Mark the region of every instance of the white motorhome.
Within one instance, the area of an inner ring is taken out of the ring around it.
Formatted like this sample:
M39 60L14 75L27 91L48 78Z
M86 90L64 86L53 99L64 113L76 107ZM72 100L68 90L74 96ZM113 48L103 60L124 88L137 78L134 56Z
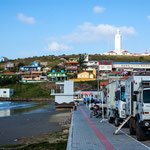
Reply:
M108 84L107 93L107 108L108 120L111 124L114 120L115 122L115 126L119 126L120 122L122 122L126 117L125 108L126 104L125 97L125 82L124 80L120 80L118 81L114 81Z
M0 91L0 97L3 98L9 98L14 94L14 90L9 88L1 88Z
M145 134L150 128L150 76L146 76L136 75L129 78L125 81L125 88L126 106L126 114L127 116L131 116L131 120L130 118L129 123L130 134L136 134L138 140L141 141L145 139Z

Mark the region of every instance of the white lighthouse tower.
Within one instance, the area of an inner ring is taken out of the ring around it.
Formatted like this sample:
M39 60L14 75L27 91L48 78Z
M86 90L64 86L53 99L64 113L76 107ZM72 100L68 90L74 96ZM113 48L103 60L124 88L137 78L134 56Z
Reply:
M115 48L114 52L116 52L119 56L121 54L122 50L121 45L121 41L122 37L120 33L120 30L118 29L116 34L115 37Z

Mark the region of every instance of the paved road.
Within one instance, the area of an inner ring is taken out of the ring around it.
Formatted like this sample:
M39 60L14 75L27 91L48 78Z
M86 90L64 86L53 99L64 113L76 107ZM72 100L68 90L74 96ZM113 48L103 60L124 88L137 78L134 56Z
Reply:
M113 135L114 130L115 130L114 126L113 126L106 122L100 122L100 119L94 117L90 119L89 116L90 116L90 112L84 105L82 106L83 105L79 106L77 111L75 112L73 112L72 122L70 132L67 150L146 150L150 149L150 148L132 138L121 132L120 131L118 135Z

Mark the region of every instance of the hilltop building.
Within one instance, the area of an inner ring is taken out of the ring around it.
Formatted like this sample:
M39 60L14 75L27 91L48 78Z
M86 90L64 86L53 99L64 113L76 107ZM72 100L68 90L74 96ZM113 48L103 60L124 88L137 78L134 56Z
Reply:
M122 36L119 29L118 29L116 34L115 37L115 50L114 51L110 51L103 54L106 55L120 55L135 56L149 56L150 54L146 52L142 54L138 54L136 53L132 54L131 52L124 50L122 50Z
M29 65L31 66L26 66L20 67L20 71L42 71L42 68L38 63L34 62Z

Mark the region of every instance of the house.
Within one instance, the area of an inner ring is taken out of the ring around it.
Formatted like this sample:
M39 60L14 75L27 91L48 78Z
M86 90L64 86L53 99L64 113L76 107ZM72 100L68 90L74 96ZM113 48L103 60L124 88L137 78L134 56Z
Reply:
M92 61L89 61L85 63L86 67L86 71L93 71L94 69L97 70L98 68L98 61L90 60Z
M10 62L9 62L5 64L5 70L12 70L15 66L15 64Z
M14 94L14 90L9 88L0 88L0 97L3 98L9 98Z
M61 70L61 72L56 72L54 69L52 72L48 72L47 78L48 77L50 81L64 81L68 79L67 77L67 73L65 72L63 71L65 70Z
M42 71L42 66L41 66L36 62L34 62L29 65L31 66L24 66L20 67L20 71Z
M78 73L77 76L78 79L91 79L96 78L96 70L94 68L93 73L87 72L86 71L84 72Z
M118 71L126 71L130 72L135 71L144 71L142 70L146 71L150 71L150 63L146 62L113 62L113 70Z
M28 74L25 74L21 75L21 81L19 82L31 82L34 81L32 82L37 81L41 81L42 80L43 82L42 71L32 71L29 73L28 71Z
M72 81L65 81L63 82L57 82L56 85L56 89L52 89L51 91L51 95L54 95L55 97L55 108L56 110L61 109L71 109L73 108L74 100L74 82Z
M7 57L2 57L4 56L0 57L0 62L4 62L9 60L8 59Z
M129 55L127 56L132 55L129 51L125 51L123 50L121 55Z
M78 73L79 67L78 63L78 59L74 58L69 58L69 61L68 61L66 66L65 69L68 74L77 73Z
M43 67L43 72L46 73L52 69L49 67L45 67L44 69Z
M45 66L49 65L48 64L48 62L40 62L40 65Z
M150 54L146 52L141 55L143 56L149 56Z
M104 53L104 55L117 55L117 53L113 51L109 51L109 52Z
M6 73L1 73L0 76L2 78L11 78L17 75L15 74L17 73L11 72L4 72Z

